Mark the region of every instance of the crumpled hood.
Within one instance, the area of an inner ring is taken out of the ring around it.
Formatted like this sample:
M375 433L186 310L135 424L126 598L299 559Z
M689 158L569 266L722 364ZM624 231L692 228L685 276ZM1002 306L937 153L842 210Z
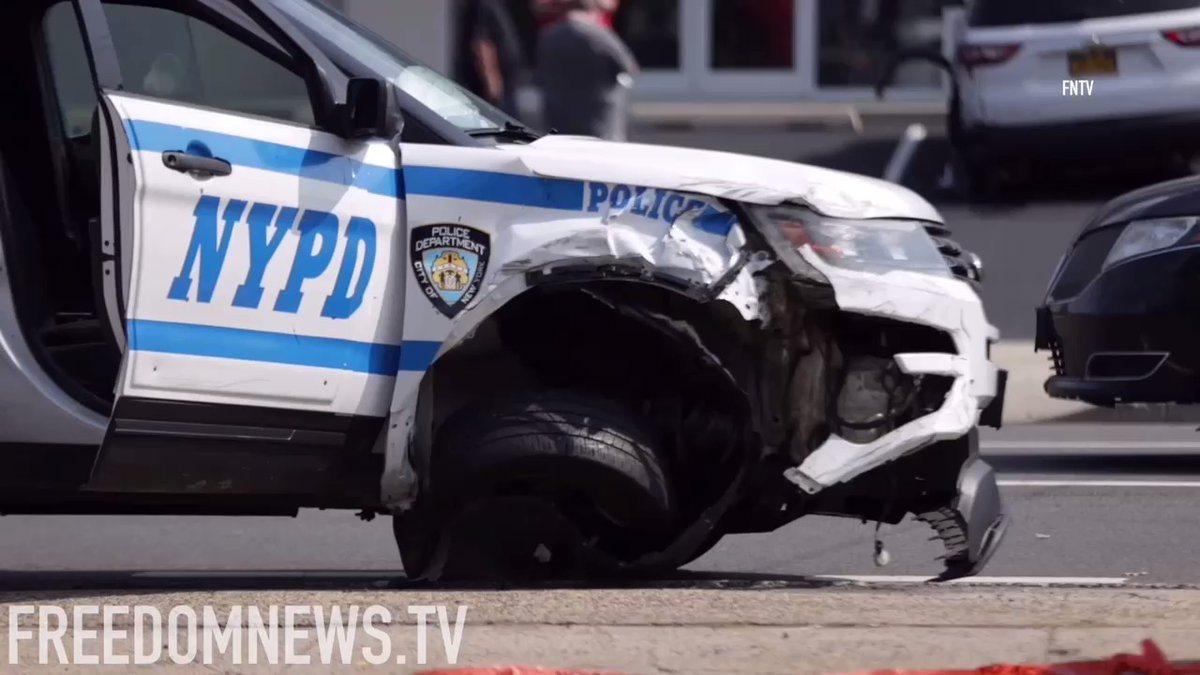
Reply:
M548 135L529 145L502 145L504 149L520 155L527 167L536 174L548 177L631 185L693 193L763 205L797 202L805 204L819 213L838 218L904 218L943 223L942 217L930 203L907 188L875 178L815 166L723 152L631 143L617 143L587 137Z

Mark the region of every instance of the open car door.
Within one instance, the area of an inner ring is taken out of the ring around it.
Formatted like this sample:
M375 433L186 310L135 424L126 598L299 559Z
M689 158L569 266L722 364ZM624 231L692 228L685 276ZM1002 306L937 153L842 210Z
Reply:
M78 0L99 74L103 204L98 249L106 310L125 349L111 422L89 488L97 491L240 495L326 495L343 490L345 471L369 471L371 450L391 400L402 335L405 210L397 142L370 120L386 118L386 91L379 81L350 81L343 110L356 137L330 132L315 119L324 93L308 74L319 71L297 45L282 42L279 25L261 26L265 14L231 11L260 7L252 2L229 3L222 16L204 11L213 1L115 3ZM118 60L123 83L104 82L103 59ZM187 30L175 39L162 36L179 25ZM228 82L251 73L263 82ZM167 51L145 53L147 40Z

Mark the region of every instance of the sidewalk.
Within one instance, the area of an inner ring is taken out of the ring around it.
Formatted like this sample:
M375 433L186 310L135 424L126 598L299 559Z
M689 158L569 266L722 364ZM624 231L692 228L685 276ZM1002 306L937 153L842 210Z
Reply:
M690 129L716 127L732 127L847 130L861 133L868 127L903 127L916 121L931 126L942 126L946 108L945 101L882 101L868 100L853 103L839 103L814 101L774 102L735 101L721 102L634 102L631 111L634 126L641 129Z
M154 603L165 609L173 605L292 604L412 606L446 604L468 604L458 666L520 665L609 670L642 674L683 673L698 675L721 673L793 674L850 672L888 668L973 668L1000 662L1049 662L1107 658L1119 652L1140 652L1140 640L1153 638L1173 661L1200 658L1200 590L1015 588L1011 587L804 587L803 583L779 581L731 590L557 590L490 592L440 591L299 591L284 593L184 593L80 599L88 603ZM357 666L290 668L283 666L233 666L228 663L154 670L169 673L324 673L417 672L446 664L435 629L427 666L405 668ZM0 673L91 672L83 667L51 668L0 665ZM396 645L412 641L414 631L409 623L388 626ZM22 643L22 663L36 656L36 643ZM7 611L0 611L0 629L7 631ZM42 601L69 604L68 597Z

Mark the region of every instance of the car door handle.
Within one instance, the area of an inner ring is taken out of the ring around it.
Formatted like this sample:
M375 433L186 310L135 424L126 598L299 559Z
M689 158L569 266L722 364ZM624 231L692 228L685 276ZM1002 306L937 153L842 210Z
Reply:
M168 151L163 153L163 159L164 165L173 170L183 173L199 174L205 176L229 176L232 171L232 166L229 162L222 159L191 154L179 151Z

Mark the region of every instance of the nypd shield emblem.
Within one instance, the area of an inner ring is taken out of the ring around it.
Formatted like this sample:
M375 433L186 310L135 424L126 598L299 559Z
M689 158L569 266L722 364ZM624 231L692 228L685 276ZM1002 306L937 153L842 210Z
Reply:
M435 308L448 318L453 318L465 308L478 293L487 271L490 254L490 235L482 230L462 225L427 225L413 228L411 236L410 257L416 280L422 292Z

